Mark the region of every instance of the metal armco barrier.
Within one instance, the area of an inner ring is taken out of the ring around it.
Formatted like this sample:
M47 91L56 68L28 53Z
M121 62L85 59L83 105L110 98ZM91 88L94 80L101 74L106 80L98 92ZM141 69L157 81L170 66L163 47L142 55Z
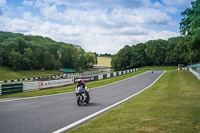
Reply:
M99 79L99 77L98 76L94 76L94 81L100 80Z
M119 76L119 72L116 72L116 76Z
M193 65L187 66L187 71L189 67L189 71L194 75L200 80L200 62L199 64L195 64Z
M190 68L189 67L189 71L194 75L200 80L200 73L197 72Z
M110 73L110 77L113 77L113 73Z
M2 92L2 95L7 94L11 94L16 93L23 92L23 83L15 83L11 84L2 84L1 86L2 90L1 94Z
M107 79L107 74L103 74L103 79Z

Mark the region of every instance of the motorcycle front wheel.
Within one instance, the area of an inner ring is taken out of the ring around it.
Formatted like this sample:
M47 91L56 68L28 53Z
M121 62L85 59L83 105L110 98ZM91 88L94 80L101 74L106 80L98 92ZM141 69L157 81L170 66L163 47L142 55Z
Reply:
M77 98L77 102L78 106L81 106L83 102L83 96L81 95L80 94Z

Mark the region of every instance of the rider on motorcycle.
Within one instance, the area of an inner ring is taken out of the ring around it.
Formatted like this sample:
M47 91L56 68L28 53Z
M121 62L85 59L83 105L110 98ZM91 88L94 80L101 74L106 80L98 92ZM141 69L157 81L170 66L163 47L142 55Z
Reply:
M86 95L86 97L87 95L89 99L90 98L89 94L86 88L86 84L81 80L83 79L80 79L77 84L77 88L80 87L82 87L83 91Z
M151 71L152 75L154 71L153 70L152 68Z

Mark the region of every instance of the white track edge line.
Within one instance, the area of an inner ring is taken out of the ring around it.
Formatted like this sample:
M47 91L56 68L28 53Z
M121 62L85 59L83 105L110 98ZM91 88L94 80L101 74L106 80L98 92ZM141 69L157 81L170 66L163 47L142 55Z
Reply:
M164 71L155 81L148 86L142 90L122 100L112 105L105 108L90 115L75 122L67 126L53 132L51 133L61 133L66 131L82 123L83 122L88 120L108 110L116 106L117 106L122 103L139 94L153 85L166 71Z
M6 102L19 101L19 100L34 99L44 97L56 96L57 95L62 95L70 93L75 93L73 92L67 92L65 93L61 93L49 95L39 96L32 97L18 98L16 99L2 100L2 102L0 98L0 103ZM117 83L130 79L143 74L147 73L148 71L145 72L134 76L118 81L105 85L97 87L91 88L89 89L95 89L107 86Z

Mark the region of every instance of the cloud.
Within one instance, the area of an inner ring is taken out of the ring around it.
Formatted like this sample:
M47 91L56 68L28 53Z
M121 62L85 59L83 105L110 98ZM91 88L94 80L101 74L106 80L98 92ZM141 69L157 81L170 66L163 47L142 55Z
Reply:
M99 26L92 25L88 26L80 25L63 25L55 23L48 21L44 21L37 17L32 16L29 12L23 13L23 18L21 19L14 18L14 19L4 17L0 17L0 29L4 31L19 32L28 35L28 34L46 36L44 37L49 37L57 41L61 41L74 44L77 44L84 48L87 51L95 52L99 53L103 53L105 52L114 54L115 53L126 45L132 45L141 42L146 42L146 41L160 38L161 39L167 39L174 36L178 36L180 34L173 32L168 31L164 31L156 32L156 31L140 27L114 27L110 29L106 28L103 28Z
M57 19L59 17L57 15L59 14L57 10L57 6L56 5L48 6L50 5L46 5L42 8L41 9L41 13L47 18Z
M28 8L23 10L23 14L19 17L0 16L0 30L6 31L19 32L25 34L39 35L51 38L55 40L79 45L87 51L102 53L109 53L113 54L115 53L126 45L131 45L156 39L167 39L175 36L179 36L180 34L169 30L168 28L177 24L176 20L168 13L176 13L178 9L166 2L155 2L153 3L149 0L127 0L126 3L122 0L109 0L111 1L104 0L100 1L86 0L70 0L66 1L62 0L39 0L31 1L26 0L22 2L26 6L33 6L34 10L37 10L38 14L29 12Z
M23 6L24 5L28 7L32 6L34 3L32 0L24 0L23 2Z
M7 0L0 0L0 7L5 6L7 2L5 1Z
M6 5L7 4L6 0L0 0L0 15L3 15L6 8L7 8Z
M86 10L79 8L78 9L74 8L67 8L63 11L59 11L57 5L42 4L44 5L40 7L40 9L42 14L47 18L49 18L57 21L61 21L76 25L89 25L93 24L96 25L100 25L103 27L126 27L131 25L132 26L140 24L145 24L149 25L153 24L162 25L169 25L174 23L173 19L166 13L162 12L159 10L151 8L140 8L136 9L122 8L113 9L108 12L108 10L106 9L99 9L99 8L91 10Z

